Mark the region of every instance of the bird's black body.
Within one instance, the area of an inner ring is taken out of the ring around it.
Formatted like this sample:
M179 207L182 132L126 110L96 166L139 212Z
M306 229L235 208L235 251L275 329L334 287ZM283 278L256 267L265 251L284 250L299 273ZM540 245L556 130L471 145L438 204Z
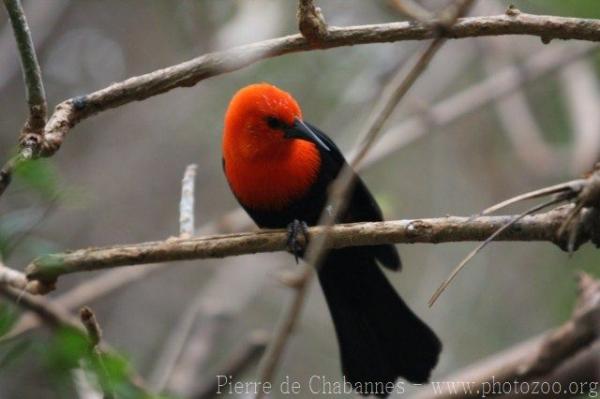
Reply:
M394 290L376 262L391 270L399 270L402 265L395 247L391 245L367 246L332 250L328 252L318 274L330 311L338 338L344 375L353 385L360 384L369 391L360 393L386 396L385 384L394 383L399 376L415 383L425 383L429 378L430 372L437 362L442 345L431 329L412 312ZM306 124L328 148L318 146L321 158L321 163L317 179L307 194L280 210L260 211L241 204L260 227L281 228L296 220L304 221L309 225L315 225L326 205L328 187L347 163L341 152L329 137L313 126ZM340 222L382 221L381 210L361 179L357 176L346 211L340 218Z

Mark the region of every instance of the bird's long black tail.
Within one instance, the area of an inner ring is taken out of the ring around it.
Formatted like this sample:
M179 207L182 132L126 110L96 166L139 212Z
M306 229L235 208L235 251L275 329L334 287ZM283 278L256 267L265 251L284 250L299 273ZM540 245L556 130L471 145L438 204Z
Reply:
M319 279L325 295L335 327L338 339L344 377L364 394L375 394L379 396L388 396L384 389L386 384L395 382L399 376L413 383L423 383L428 381L431 370L435 367L441 348L441 343L432 330L413 313L395 291L387 279L371 254L355 247L331 251L319 271Z

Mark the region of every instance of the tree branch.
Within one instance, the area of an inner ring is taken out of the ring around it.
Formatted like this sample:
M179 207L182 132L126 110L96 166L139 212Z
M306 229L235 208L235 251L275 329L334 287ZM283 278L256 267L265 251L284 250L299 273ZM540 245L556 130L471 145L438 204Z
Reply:
M140 101L176 88L192 86L204 79L243 68L264 59L297 52L315 49L302 35L297 34L238 47L223 51L204 55L180 64L128 79L87 95L67 100L59 104L45 127L45 139L39 155L49 156L55 153L60 147L67 132L80 121L97 113L135 101ZM531 35L549 38L600 41L600 20L533 15L521 13L516 16L503 15L484 17L463 18L441 33L443 37L454 38L507 35L512 34ZM319 44L319 49L327 49L349 45L430 39L436 37L439 33L437 29L427 25L410 22L398 22L385 24L367 25L342 28L330 27L327 35Z
M29 109L29 115L22 129L19 141L21 149L18 154L10 158L0 170L0 196L10 184L14 169L22 162L32 157L43 141L43 130L46 123L47 107L44 88L40 69L28 24L20 0L4 0L5 7L8 13L20 57L22 73L25 84L27 101Z
M34 132L39 134L45 125L47 108L44 88L41 75L41 70L37 58L30 31L20 0L3 0L10 19L19 52L24 80L26 89L27 102L29 106L29 117L24 129L24 133Z
M183 239L178 238L152 242L145 242L136 244L82 249L70 252L45 255L35 259L26 269L26 274L29 280L40 280L45 283L52 282L64 274L104 269L122 266L197 259L215 258L263 252L284 251L287 247L287 232L283 230L262 230L257 232L208 236ZM327 248L335 248L393 243L431 243L477 241L484 240L505 224L512 220L514 216L483 216L470 218L464 217L446 217L438 218L345 224L336 225L329 228L318 226L309 228L308 233L312 241L330 229L330 241ZM572 207L566 206L547 212L526 217L496 238L501 241L545 241L563 245L557 233ZM590 239L597 243L598 233L597 228L592 221L598 219L594 211L587 212L590 222L581 227L578 245Z
M528 35L541 37L545 43L553 39L600 41L600 20L535 15L516 12L511 12L506 15L464 18L460 19L452 26L440 30L437 23L402 22L345 27L330 27L316 46L300 34L267 40L214 53L209 53L182 63L122 81L87 95L69 99L58 104L44 129L42 142L33 149L33 156L52 156L61 146L67 133L81 121L95 114L136 101L140 101L176 88L192 86L205 79L218 75L238 70L264 59L297 52L363 44L432 39L436 37L453 38L511 35ZM11 167L8 163L0 174L0 196L9 183Z

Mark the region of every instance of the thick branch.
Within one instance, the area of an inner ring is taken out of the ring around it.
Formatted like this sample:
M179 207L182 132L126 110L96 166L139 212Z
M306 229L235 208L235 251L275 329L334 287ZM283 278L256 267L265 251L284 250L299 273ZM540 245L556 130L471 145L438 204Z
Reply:
M140 101L179 87L193 86L200 81L217 75L237 70L264 59L296 52L311 50L315 48L303 35L297 34L238 47L220 52L206 54L186 62L122 81L88 95L67 100L57 106L45 129L45 139L39 155L49 156L58 150L69 129L91 115L135 101ZM600 20L533 15L521 13L513 16L503 15L484 17L463 18L441 33L443 37L450 38L509 35L515 34L539 36L545 40L556 39L573 39L593 41L600 41ZM438 36L440 32L429 24L422 24L411 22L399 22L395 23L357 26L342 28L330 27L326 35L319 40L318 49L324 49L361 44L431 39Z
M263 230L257 232L199 237L186 239L179 239L95 248L80 249L72 252L51 254L37 258L28 266L26 274L30 280L54 281L60 275L78 272L104 269L121 266L196 259L215 258L263 252L281 251L287 249L287 232L282 230ZM388 243L434 243L484 240L505 224L512 220L514 216L485 216L472 218L462 217L454 217L347 224L332 226L328 247L335 248L383 244ZM563 207L552 211L526 217L500 235L497 239L507 241L544 241L561 243L556 234L571 207ZM580 244L592 236L596 237L595 227L585 227L578 238ZM324 233L325 228L321 226L309 228L309 236L313 239Z

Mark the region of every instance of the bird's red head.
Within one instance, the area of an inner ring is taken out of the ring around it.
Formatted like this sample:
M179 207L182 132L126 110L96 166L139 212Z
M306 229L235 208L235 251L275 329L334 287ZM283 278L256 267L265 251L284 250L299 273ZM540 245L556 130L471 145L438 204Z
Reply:
M243 205L258 209L280 209L307 192L317 175L320 164L318 144L323 144L316 135L302 120L302 113L298 104L290 94L266 82L247 86L239 90L233 97L226 112L223 139L223 154L225 173L233 192Z
M268 158L276 156L290 147L290 142L284 138L283 126L293 126L295 119L302 119L301 109L298 104L290 94L272 85L265 83L259 83L247 86L239 90L233 97L230 103L225 116L224 145L224 152L230 150L236 151L236 156L241 156L251 158L267 157Z

